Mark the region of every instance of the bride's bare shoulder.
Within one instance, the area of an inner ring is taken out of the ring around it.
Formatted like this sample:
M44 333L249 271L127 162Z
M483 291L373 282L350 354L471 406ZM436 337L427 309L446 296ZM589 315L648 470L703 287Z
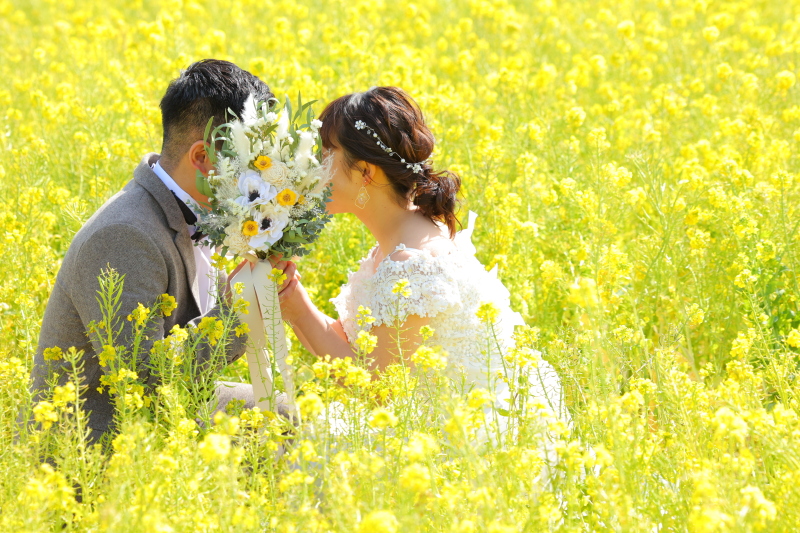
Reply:
M421 254L433 257L438 257L446 255L452 252L456 247L452 240L448 238L441 238L439 239L422 240L413 243L413 246L405 243L397 248L390 256L391 260L396 262L401 261L405 261L413 257L417 257Z
M418 255L422 252L433 257L436 257L448 254L456 248L452 238L449 236L449 232L446 226L426 220L421 224L418 223L411 226L403 237L402 243L391 255L392 261L404 261Z

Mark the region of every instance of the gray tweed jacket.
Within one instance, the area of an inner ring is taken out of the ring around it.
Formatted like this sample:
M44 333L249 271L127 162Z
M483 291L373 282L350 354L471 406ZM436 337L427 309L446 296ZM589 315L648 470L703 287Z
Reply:
M114 406L108 392L99 393L100 377L109 369L99 365L97 353L103 350L101 343L87 335L88 323L101 320L100 308L96 299L99 288L98 275L109 266L125 276L119 312L124 329L117 344L129 345L132 335L132 323L124 319L140 303L150 307L161 294L168 293L176 299L177 309L168 317L159 317L140 352L139 375L153 385L157 380L147 369L150 346L177 325L183 326L200 321L198 282L192 244L187 227L175 198L150 167L158 160L159 154L152 153L145 156L134 172L134 177L122 190L106 202L85 224L75 236L65 256L45 311L31 378L31 387L36 399L47 387L47 381L54 371L62 374L60 381L65 381L66 362L62 361L46 361L43 356L44 348L59 347L65 351L71 346L84 351L85 410L89 412L89 426L97 433L105 432L113 424ZM245 352L246 336L232 338L226 349L227 362L232 362ZM212 352L211 346L201 342L197 355L200 363L208 359ZM219 304L203 316L219 316Z

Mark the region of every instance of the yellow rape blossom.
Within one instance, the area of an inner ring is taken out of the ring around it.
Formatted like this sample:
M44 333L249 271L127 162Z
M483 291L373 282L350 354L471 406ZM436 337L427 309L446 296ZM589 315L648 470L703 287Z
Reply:
M391 511L383 510L369 512L359 524L357 530L358 533L396 533L399 529L399 523L396 517Z

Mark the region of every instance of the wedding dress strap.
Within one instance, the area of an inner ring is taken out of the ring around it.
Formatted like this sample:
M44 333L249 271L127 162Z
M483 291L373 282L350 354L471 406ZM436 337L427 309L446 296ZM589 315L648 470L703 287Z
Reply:
M394 251L389 254L389 258L390 257L394 254L400 251L410 251L423 252L423 250L415 248L409 247L408 247L402 243L396 247Z

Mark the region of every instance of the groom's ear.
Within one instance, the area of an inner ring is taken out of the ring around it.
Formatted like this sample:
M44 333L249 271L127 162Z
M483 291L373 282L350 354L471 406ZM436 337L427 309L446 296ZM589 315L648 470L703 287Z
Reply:
M188 152L189 161L194 168L201 172L203 176L207 176L209 171L213 168L211 160L206 152L207 142L200 140L192 144Z

